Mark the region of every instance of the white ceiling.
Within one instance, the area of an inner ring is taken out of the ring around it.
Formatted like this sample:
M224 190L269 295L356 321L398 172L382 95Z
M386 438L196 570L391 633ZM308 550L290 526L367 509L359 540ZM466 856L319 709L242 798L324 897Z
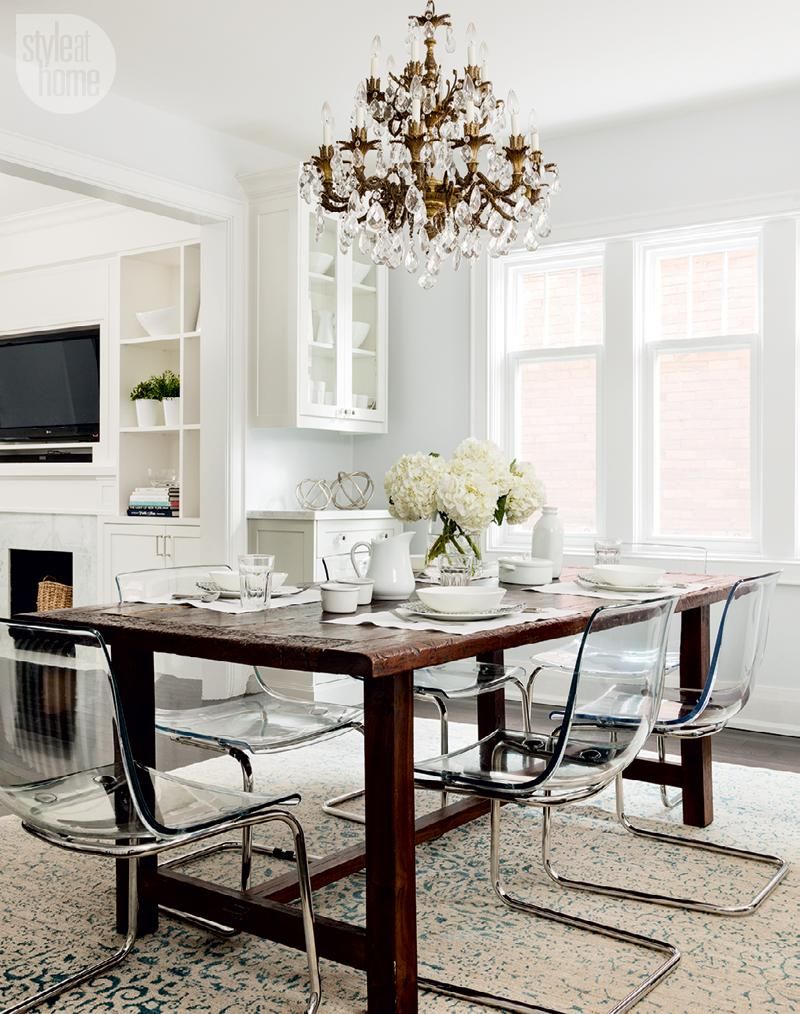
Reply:
M78 198L74 193L16 177L0 173L0 220L13 216L24 214L45 208L68 204L86 203L87 198Z
M507 0L489 5L483 0L440 0L439 9L452 13L459 43L455 56L463 61L465 25L472 19L490 48L489 70L500 94L514 86L524 110L535 104L543 131L552 131L755 91L778 88L800 82L800 2L793 0L673 0L669 3L644 0ZM262 0L142 0L131 3L110 3L106 0L48 0L47 11L79 13L102 24L117 49L118 67L115 89L121 94L300 157L319 141L319 110L324 98L331 102L342 134L359 75L367 73L370 40L377 31L396 57L402 54L407 12L424 6L424 0L377 3L373 0L306 0L290 3ZM0 0L0 46L13 51L13 13L41 11L41 0Z

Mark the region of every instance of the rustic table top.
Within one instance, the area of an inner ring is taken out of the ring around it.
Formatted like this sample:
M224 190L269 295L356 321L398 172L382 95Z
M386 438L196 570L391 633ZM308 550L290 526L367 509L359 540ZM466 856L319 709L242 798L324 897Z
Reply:
M611 600L528 592L508 586L507 602L519 601L532 608L574 609L570 615L546 618L531 612L529 623L461 635L374 627L370 625L336 625L323 621L319 603L282 608L274 611L236 614L220 613L188 605L155 605L136 603L79 607L34 614L35 618L97 629L110 645L278 668L346 674L363 678L376 677L581 633L593 611ZM681 612L724 600L737 579L732 576L669 574L668 582L704 585L694 590L690 587L681 595L676 609ZM359 611L386 611L398 603L377 602Z

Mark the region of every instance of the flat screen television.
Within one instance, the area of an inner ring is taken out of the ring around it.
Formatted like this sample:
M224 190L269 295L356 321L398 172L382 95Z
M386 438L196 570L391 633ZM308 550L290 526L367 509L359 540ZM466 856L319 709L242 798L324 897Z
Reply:
M99 440L99 358L100 330L99 325L54 331L33 333L0 338L0 442L93 442Z

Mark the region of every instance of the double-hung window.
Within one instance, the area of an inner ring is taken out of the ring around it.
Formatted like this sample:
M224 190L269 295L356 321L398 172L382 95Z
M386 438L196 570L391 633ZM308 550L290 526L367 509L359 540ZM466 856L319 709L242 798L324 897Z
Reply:
M758 234L740 234L674 244L643 244L643 340L641 399L643 438L641 461L643 482L642 529L646 537L737 544L752 543L758 539L760 524L759 424L760 302L760 247Z
M597 248L571 249L568 255L554 251L518 255L493 265L492 290L496 303L491 312L491 355L494 378L490 387L490 435L510 455L533 463L547 490L547 502L558 506L568 537L589 537L601 529L598 505L599 442L601 431L599 411L603 342L603 253ZM529 538L524 527L508 533L492 533L495 545L519 543Z

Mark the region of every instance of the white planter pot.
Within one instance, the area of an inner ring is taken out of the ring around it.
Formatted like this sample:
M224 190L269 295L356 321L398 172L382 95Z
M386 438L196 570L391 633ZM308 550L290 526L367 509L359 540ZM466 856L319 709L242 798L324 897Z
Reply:
M175 397L173 398L164 398L162 401L165 424L168 427L180 427L181 405L181 397Z
M160 401L155 399L139 399L135 401L137 420L138 427L154 427L163 425L163 414Z

